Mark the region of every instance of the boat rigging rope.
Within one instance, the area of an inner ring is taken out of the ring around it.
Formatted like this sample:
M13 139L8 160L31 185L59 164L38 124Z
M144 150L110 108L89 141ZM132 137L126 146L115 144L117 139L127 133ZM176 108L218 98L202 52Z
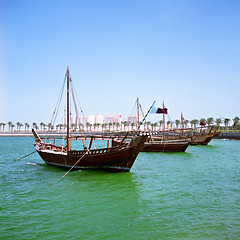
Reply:
M86 154L89 154L87 153L91 150L89 149L80 157L82 158L78 159L78 161L69 169L67 173L66 173L61 177L64 178L77 164L78 163L79 163Z
M132 116L136 108L137 102L137 100L136 100L133 107L131 114Z
M62 98L65 85L66 73L65 75L63 85L59 96L57 102L56 106L53 113L52 118L50 123L53 124L55 123L56 119L59 109L60 103Z
M51 124L49 125L54 125L57 117L61 101L62 98L65 85L65 81L67 74L65 74L63 83L58 99L54 110L52 116L50 123ZM49 133L47 137L48 138L50 137L52 130L51 126L50 126Z
M82 112L84 119L85 117L85 116L82 108L77 94L76 89L73 83L73 81L70 82L73 94L74 95L77 97L78 103L80 108L81 114Z
M139 130L141 126L146 119L146 118L153 107L156 101L153 102L153 103L146 114L143 119L139 125L137 130Z

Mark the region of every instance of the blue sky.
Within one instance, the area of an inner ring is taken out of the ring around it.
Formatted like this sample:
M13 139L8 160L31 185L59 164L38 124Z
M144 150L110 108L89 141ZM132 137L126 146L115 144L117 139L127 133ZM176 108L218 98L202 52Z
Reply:
M233 118L240 115L240 93L240 1L236 0L171 0L167 1L159 0L140 1L130 0L115 1L109 0L64 0L36 1L26 0L0 0L0 122L50 122L51 118L62 84L67 65L69 65L72 78L82 107L86 115L95 114L120 114L125 117L130 113L138 96L145 113L155 99L157 107L161 106L164 101L172 120L179 119L182 111L186 119L215 118L223 117Z

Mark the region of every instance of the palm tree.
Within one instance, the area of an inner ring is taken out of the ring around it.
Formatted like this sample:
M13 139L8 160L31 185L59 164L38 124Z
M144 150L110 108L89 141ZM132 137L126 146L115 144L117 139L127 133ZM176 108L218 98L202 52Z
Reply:
M115 127L116 126L116 122L113 122L113 132Z
M102 131L104 131L106 125L105 124L104 122L101 126L102 126Z
M210 118L207 118L207 123L209 127L212 123L213 125L214 120L211 116Z
M135 125L135 123L133 122L131 123L132 131Z
M167 124L167 128L171 128L171 121L168 120L166 124Z
M126 127L128 124L128 122L126 121L123 122L124 130L125 132Z
M4 131L4 129L6 124L4 123L2 123L3 129L3 133Z
M200 124L201 122L205 124L206 124L207 120L205 118L201 118L200 120Z
M116 125L117 130L119 130L120 124L121 123L117 122Z
M220 126L221 122L222 124L222 119L221 118L217 118L215 121L218 126Z
M17 131L20 131L20 128L22 124L19 122L16 123L17 127Z
M11 130L12 122L10 121L7 123L9 128L9 133Z
M81 123L79 123L79 130L83 130L83 126L85 126ZM63 125L62 126L63 128Z
M37 129L37 123L33 122L32 125L33 129Z
M49 132L52 128L52 124L50 123L48 123L47 128L48 126L48 130Z
M230 119L229 118L225 118L224 121L225 127L225 131L228 131L228 126Z
M91 127L90 129L91 124L88 122L86 123L87 131L89 131L89 127L91 132Z
M109 131L111 128L111 126L114 124L111 122L108 123L109 127Z
M155 132L158 125L158 123L156 121L153 125L154 127Z
M148 131L149 129L150 124L151 126L151 122L149 121L146 122L147 128Z
M184 120L183 125L184 123L184 128L187 128L188 122L189 124L189 120Z
M29 129L28 128L31 126L27 123L24 124L25 128L25 131Z
M94 133L95 132L97 125L97 123L94 123L93 125L94 129Z
M239 125L239 119L240 121L239 117L235 117L233 120L234 124L233 123L234 131L235 133L238 123Z
M2 127L3 129L3 133L4 131L4 129L5 125L7 124L3 123L0 123L0 127ZM0 129L1 132L1 128Z
M42 131L45 124L42 122L40 123L41 131Z
M175 120L176 127L178 130L178 127L181 122L180 120Z
M164 122L162 121L164 120L160 120L159 123L159 130L161 130L161 128Z
M189 122L193 125L194 125L194 128L196 128L196 126L199 122L199 120L198 119L194 119Z

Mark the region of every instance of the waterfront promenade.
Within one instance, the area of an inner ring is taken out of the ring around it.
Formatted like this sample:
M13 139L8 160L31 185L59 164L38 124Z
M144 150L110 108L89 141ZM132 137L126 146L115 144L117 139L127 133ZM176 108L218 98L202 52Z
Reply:
M0 137L33 137L33 135L31 131L27 131L27 132L22 131L20 132L0 132ZM220 135L213 138L215 139L227 139L236 140L240 140L240 132L222 132L219 134ZM53 133L45 132L38 132L39 136L45 137L51 135L51 137L58 137L62 136L63 133L61 132L51 132ZM83 132L86 133L90 133L88 132Z

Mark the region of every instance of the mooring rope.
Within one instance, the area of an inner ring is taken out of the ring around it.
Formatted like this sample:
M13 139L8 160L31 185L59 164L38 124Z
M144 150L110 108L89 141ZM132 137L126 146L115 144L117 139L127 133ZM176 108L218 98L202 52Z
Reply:
M34 153L36 152L36 150L34 151L33 152L22 157L18 159L15 159L14 162L15 162L29 156Z
M89 149L88 149L81 158L69 169L67 173L66 173L61 177L63 178L76 166L78 162L81 162L79 161L83 159L82 158L91 150Z

